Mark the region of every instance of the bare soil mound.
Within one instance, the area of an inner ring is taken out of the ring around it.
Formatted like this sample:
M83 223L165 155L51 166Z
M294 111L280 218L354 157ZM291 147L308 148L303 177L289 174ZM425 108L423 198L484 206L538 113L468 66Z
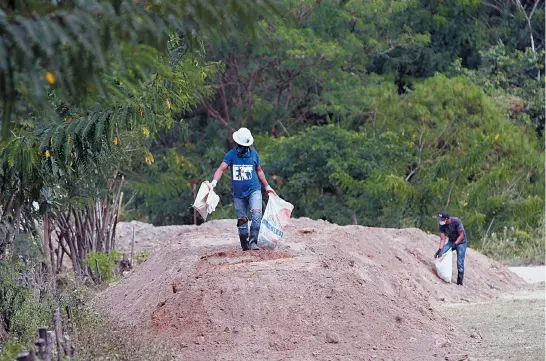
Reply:
M277 251L240 251L234 220L211 221L201 226L156 227L134 222L137 249L147 248L154 251L149 259L98 297L97 304L114 320L116 325L134 338L161 339L176 347L180 359L193 360L465 360L469 350L476 346L477 341L435 310L438 302L475 302L488 299L523 285L524 281L500 264L471 249L467 251L464 287L443 283L434 272L433 255L437 248L438 238L416 229L383 229L358 226L341 226L304 218L291 220L285 244ZM118 244L127 249L132 235L133 223L119 224Z

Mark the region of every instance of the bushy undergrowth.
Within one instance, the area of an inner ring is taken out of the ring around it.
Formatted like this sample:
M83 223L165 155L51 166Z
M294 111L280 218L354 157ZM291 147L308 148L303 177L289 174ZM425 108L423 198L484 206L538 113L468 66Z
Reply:
M90 252L85 262L85 265L90 267L95 278L99 282L106 282L110 281L115 280L117 263L121 258L121 252L113 250L109 252ZM98 279L100 274L100 280Z
M481 251L486 255L503 263L510 266L543 265L545 261L546 254L545 249L545 233L542 227L535 229L526 230L504 227L503 231L500 233L493 232L490 236L483 240Z
M63 332L69 335L72 344L76 350L74 361L104 360L129 361L141 360L145 361L173 359L173 352L166 346L156 343L149 343L143 344L127 338L125 330L116 331L107 318L93 310L90 305L93 298L104 285L98 286L88 280L80 280L69 274L57 275L57 287L58 299L63 321ZM40 298L40 294L24 284L19 284L11 279L12 275L17 275L6 265L2 265L4 270L0 274L0 294L3 298L0 307L3 319L9 319L7 331L8 337L4 342L0 342L0 361L13 361L18 354L33 347L39 326L46 326L53 331L52 317L56 302L51 298Z

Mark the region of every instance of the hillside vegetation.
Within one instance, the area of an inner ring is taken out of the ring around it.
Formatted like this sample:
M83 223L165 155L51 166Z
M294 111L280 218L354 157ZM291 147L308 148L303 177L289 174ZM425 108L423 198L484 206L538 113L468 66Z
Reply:
M213 34L204 40L205 60L224 69L205 81L215 90L192 111L178 113L172 126L149 143L155 163L132 166L126 186L133 198L125 219L139 219L159 225L192 223L193 181L208 181L232 143L230 133L245 125L257 136L255 146L261 156L265 171L279 195L295 205L294 214L344 224L389 227L415 227L436 232L435 213L443 208L463 220L471 245L507 262L544 262L544 22L544 4L539 2L445 1L364 2L354 1L286 1L278 1L286 18L258 22L255 39L242 34L237 28L225 34ZM213 218L234 218L229 181L225 177L218 189L223 203Z

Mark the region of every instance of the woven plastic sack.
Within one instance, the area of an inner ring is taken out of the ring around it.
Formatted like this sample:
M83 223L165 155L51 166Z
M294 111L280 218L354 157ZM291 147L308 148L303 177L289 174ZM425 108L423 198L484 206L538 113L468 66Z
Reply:
M202 217L206 221L207 216L213 212L218 204L220 199L218 195L214 192L211 183L205 180L201 185L193 205L192 205Z
M262 218L258 238L258 246L263 249L275 249L283 238L285 229L289 222L294 206L290 203L273 194L269 194L269 200Z
M451 284L452 272L452 251L451 249L445 253L435 260L436 271L439 277L444 281Z

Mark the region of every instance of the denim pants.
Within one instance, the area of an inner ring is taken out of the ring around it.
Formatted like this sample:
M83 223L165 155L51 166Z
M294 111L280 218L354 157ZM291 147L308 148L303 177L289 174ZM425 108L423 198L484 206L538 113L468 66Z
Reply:
M449 251L455 250L457 255L457 268L460 273L464 272L464 263L467 245L467 242L462 243L455 245L455 242L451 241L448 241L446 245L441 249L440 255L442 255Z
M234 202L236 217L239 220L248 217L249 210L251 214L250 241L257 241L262 217L262 195L261 190L256 190L247 197L245 198L234 198ZM248 236L249 232L247 223L238 226L238 234L244 236Z

